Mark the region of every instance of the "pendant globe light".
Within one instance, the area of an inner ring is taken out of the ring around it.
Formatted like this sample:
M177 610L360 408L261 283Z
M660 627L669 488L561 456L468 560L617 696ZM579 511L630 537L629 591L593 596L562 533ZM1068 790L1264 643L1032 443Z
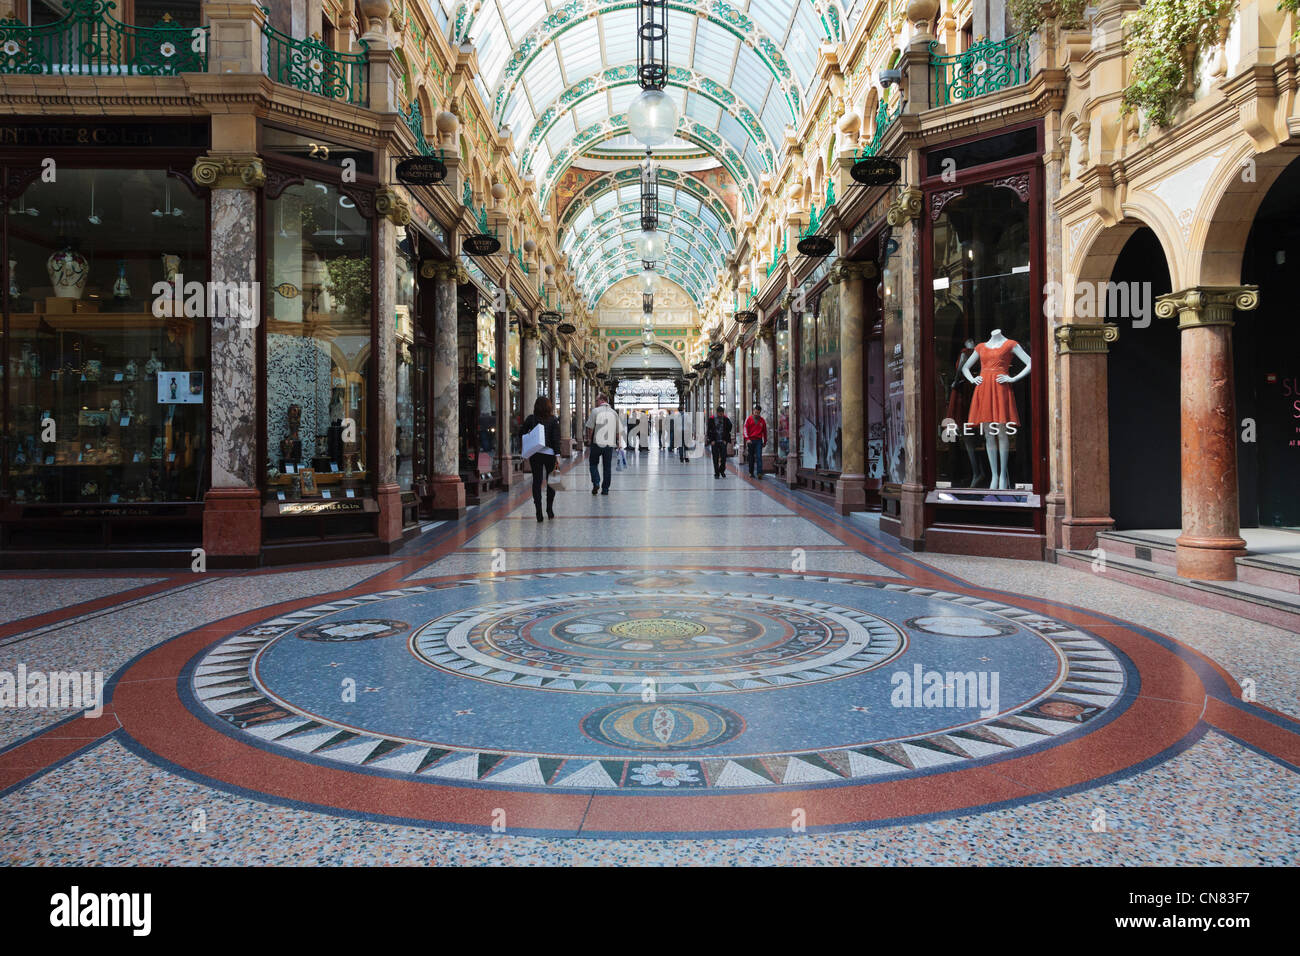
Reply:
M644 262L641 277L643 293L654 293L658 277L653 262Z
M643 92L630 104L627 113L629 129L634 137L648 147L667 143L676 131L678 116L676 104L664 91L668 72L667 0L639 0L637 24L638 44L638 80Z
M640 174L641 211L640 218L642 231L635 242L640 258L644 261L654 261L662 258L666 250L665 238L658 228L658 204L657 199L658 169L648 149L646 158L641 165Z

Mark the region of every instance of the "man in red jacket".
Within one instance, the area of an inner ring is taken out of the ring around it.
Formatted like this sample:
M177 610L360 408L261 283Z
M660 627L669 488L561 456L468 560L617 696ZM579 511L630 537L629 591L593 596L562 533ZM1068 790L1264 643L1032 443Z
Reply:
M762 451L767 438L767 424L761 413L761 406L756 404L751 415L745 420L743 428L743 436L746 443L748 467L750 476L759 480L763 479L762 464Z

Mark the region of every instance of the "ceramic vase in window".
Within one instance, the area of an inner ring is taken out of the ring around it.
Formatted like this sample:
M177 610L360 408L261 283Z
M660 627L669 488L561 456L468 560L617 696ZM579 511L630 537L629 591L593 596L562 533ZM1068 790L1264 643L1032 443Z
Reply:
M15 298L20 296L21 292L18 286L16 273L18 265L17 258L10 258L8 262L9 272L9 295Z
M75 240L61 239L63 248L51 255L47 261L47 270L56 297L80 300L84 291L88 273L88 261L76 248Z
M129 284L126 277L126 260L118 260L118 275L113 286L113 293L115 300L122 301L128 300L131 296L131 292Z
M155 378L162 368L162 364L157 355L157 349L151 349L151 354L149 359L145 364L145 373L147 378Z

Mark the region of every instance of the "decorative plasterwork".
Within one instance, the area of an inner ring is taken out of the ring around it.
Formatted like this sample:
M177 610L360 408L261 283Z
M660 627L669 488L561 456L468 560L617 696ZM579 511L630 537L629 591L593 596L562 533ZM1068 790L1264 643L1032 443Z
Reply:
M193 167L192 178L197 184L215 189L257 189L266 184L266 174L259 156L253 155L230 155L222 156L209 154L197 158Z
M387 188L382 188L376 192L375 201L375 210L378 215L386 217L399 226L404 226L410 223L412 219L410 206L405 200L392 190Z
M1196 208L1202 199L1213 172L1230 147L1226 145L1217 150L1181 167L1146 190L1158 198L1169 208L1185 242L1190 242Z
M1158 318L1166 319L1178 315L1180 329L1216 326L1232 326L1234 322L1234 311L1251 311L1257 308L1259 300L1258 285L1241 286L1198 286L1157 297L1155 313Z
M1110 323L1102 324L1069 324L1058 327L1055 333L1058 354L1076 353L1087 354L1104 354L1108 352L1108 344L1117 340L1119 336L1119 329L1117 325Z
M923 194L920 190L913 187L904 187L891 205L885 218L889 226L898 226L909 220L917 219L921 213L923 205Z

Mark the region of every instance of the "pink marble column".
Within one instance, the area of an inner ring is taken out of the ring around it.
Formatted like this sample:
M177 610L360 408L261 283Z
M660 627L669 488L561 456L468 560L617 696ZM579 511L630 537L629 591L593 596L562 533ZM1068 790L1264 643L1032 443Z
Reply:
M1204 580L1236 580L1236 558L1245 553L1245 541L1240 537L1236 440L1235 390L1232 351L1233 310L1250 311L1258 306L1258 286L1238 287L1196 287L1157 298L1156 317L1168 318L1178 314L1181 333L1181 424L1182 532L1176 542L1176 566L1179 577Z
M1061 429L1064 513L1060 522L1059 541L1048 544L1071 550L1089 550L1096 547L1098 531L1112 529L1114 521L1110 514L1108 417L1097 410L1107 408L1107 344L1118 339L1119 328L1112 324L1064 324L1055 331L1063 402Z
M865 407L863 394L865 323L865 282L868 277L874 278L875 265L868 262L850 262L841 260L834 268L832 282L838 281L840 286L838 305L840 336L841 473L836 482L836 505L841 514L866 510L866 450L864 429Z

